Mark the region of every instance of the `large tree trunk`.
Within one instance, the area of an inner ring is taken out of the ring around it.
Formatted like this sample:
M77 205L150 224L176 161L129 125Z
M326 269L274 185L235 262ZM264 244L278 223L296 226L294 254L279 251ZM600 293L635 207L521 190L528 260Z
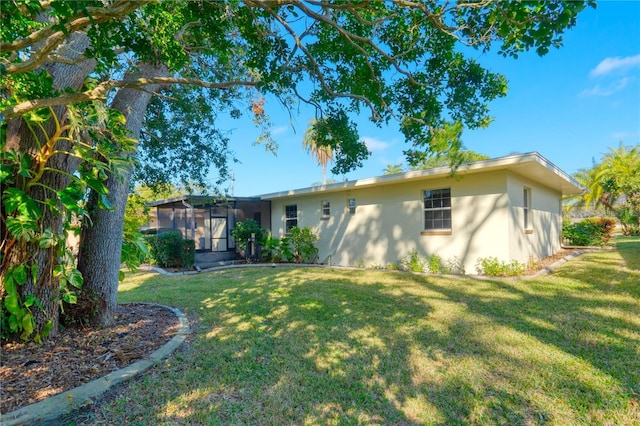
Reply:
M59 313L59 280L53 276L53 269L58 261L54 247L44 248L33 242L15 241L8 231L4 230L2 247L5 251L0 276L3 281L7 271L24 264L29 270L35 265L35 276L28 272L26 283L18 288L19 295L23 300L29 295L35 296L40 302L42 309L33 306L31 310L35 321L35 332L39 334L50 320L52 327L48 335L53 336L57 333ZM64 189L70 182L68 175L73 174L77 169L79 162L75 157L60 153L52 156L47 163L47 167L64 172L46 171L42 176L38 185L18 189L26 190L27 194L37 201L43 202L48 199L57 197L56 193L43 187L48 187L55 191ZM51 138L55 131L55 123L52 118L44 125L44 133L38 130L32 133L23 119L14 119L9 122L7 129L6 149L15 149L32 157L34 165L40 150L40 144ZM86 60L70 65L55 63L42 66L52 76L54 89L63 90L67 88L79 89L87 76L95 67L95 60ZM59 53L73 60L79 58L89 45L89 39L82 32L71 35L65 47ZM63 218L47 209L43 209L43 217L40 223L43 230L49 228L56 233L62 232ZM60 123L65 123L67 108L60 105L52 110ZM69 141L58 139L55 145L57 151L70 152L72 146Z
M117 295L125 211L132 168L128 168L121 176L111 174L105 184L109 192L108 198L114 208L113 210L97 209L97 195L92 194L88 202L88 208L91 213L92 223L83 223L78 261L78 267L84 278L82 297L79 306L87 303L94 304L89 320L96 325L107 326L113 323L115 311L117 307ZM139 139L142 124L146 109L154 92L161 88L156 85L145 86L145 91L128 88L119 90L110 106L122 112L127 119L126 124L130 138ZM169 76L167 68L162 65L141 64L138 68L139 74L148 77Z

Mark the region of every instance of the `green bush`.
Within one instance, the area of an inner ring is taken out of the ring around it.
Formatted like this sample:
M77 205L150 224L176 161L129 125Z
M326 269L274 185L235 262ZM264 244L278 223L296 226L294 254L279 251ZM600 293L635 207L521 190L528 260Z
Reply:
M414 272L424 272L425 268L424 266L426 261L420 257L416 249L412 249L404 258L400 260L398 266L400 270Z
M182 240L181 261L181 266L184 268L190 268L194 266L195 260L195 241L190 239L185 239L187 240Z
M579 246L602 246L608 243L615 228L616 220L609 218L587 218L579 222L571 224L566 221L563 223L562 236L568 245Z
M309 262L315 262L318 253L318 249L315 245L319 237L311 231L311 229L307 227L301 229L297 227L293 227L289 230L290 234L288 238L291 251L293 255L293 259L296 263Z
M188 268L192 267L195 261L195 241L191 240L183 240L180 232L176 231L171 231L145 237L150 247L150 251L151 261L157 265L164 268L169 267L184 268Z
M445 269L443 264L442 259L439 255L435 254L429 257L428 271L433 274L437 274L445 272Z
M315 245L319 237L312 232L310 228L306 227L301 229L296 227L292 227L289 235L280 239L267 235L262 241L261 245L262 247L261 256L265 261L274 262L278 262L282 261L299 263L306 262L315 262L319 251Z
M244 252L247 247L247 241L251 238L251 234L255 234L255 240L258 245L263 245L264 241L269 234L267 229L260 226L258 222L253 219L245 219L244 221L236 223L235 228L231 231L231 235L235 240L237 249Z
M622 226L622 230L624 235L640 235L640 217L638 214L638 212L628 205L617 210L616 215L620 221Z
M264 240L262 246L261 256L265 261L270 262L278 262L282 260L281 242L278 238L268 235Z
M526 265L515 260L508 262L501 261L495 257L489 257L485 258L479 258L476 263L476 270L479 275L510 277L523 275L526 270Z

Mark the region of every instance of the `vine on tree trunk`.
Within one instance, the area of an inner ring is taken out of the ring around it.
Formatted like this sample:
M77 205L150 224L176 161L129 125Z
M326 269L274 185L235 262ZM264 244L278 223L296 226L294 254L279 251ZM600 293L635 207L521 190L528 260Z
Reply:
M103 104L96 102L79 109L72 107L60 118L51 108L37 111L24 117L25 122L37 142L33 152L6 150L6 138L2 139L3 158L0 167L0 183L2 187L2 211L3 229L0 251L2 287L0 309L1 338L17 337L38 342L48 335L56 324L62 303L73 304L77 299L77 290L83 286L82 275L75 266L75 257L67 243L71 235L79 232L78 219L86 217L85 198L88 189L99 194L101 208L111 208L106 196L108 192L104 182L109 173L118 173L122 164L129 164L121 149L126 146L125 154L132 149L133 140L127 138L120 112L106 109ZM52 159L60 155L78 158L81 165L76 173L71 174L55 167ZM66 187L57 190L46 183L43 177L46 173L64 175L68 180ZM51 217L61 218L61 227L47 226ZM53 131L47 131L46 123L53 123Z

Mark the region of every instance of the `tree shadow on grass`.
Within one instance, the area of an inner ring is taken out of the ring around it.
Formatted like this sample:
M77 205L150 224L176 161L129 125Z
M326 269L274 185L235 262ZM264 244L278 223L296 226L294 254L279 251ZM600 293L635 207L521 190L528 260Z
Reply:
M523 282L457 280L400 274L337 271L330 280L325 272L280 268L271 274L231 273L209 275L205 293L200 284L193 302L183 308L199 313L199 329L190 348L131 387L136 400L125 397L111 403L110 414L115 420L145 424L404 424L535 423L573 421L561 415L577 416L572 420L588 422L594 419L580 410L602 411L619 402L626 391L637 392L639 366L633 337L640 335L637 322L629 321L620 312L638 316L637 306L623 297L612 300L585 297L585 291L547 281ZM196 291L194 282L171 282L174 292ZM556 411L554 398L569 406L564 412ZM603 341L589 336L594 331ZM142 286L155 285L152 280Z
M592 382L564 378L565 383L558 383L557 387L566 389L568 394L588 395L594 407L601 406L605 412L608 406L627 405L627 411L639 422L640 414L637 409L640 392L640 358L637 351L640 346L640 304L638 300L640 277L635 271L623 271L616 262L599 262L595 267L591 261L586 268L575 268L569 263L553 275L537 280L518 281L498 280L484 282L485 291L489 293L499 289L500 293L512 296L500 298L483 297L478 293L470 295L469 289L459 286L450 286L416 277L418 281L453 300L465 304L469 310L488 319L492 323L504 326L506 330L515 330L525 335L531 336L549 348L549 353L558 357L557 350L584 362L584 369L575 371L577 376L594 367L594 378ZM610 395L606 386L619 388ZM557 370L559 365L550 365L551 370ZM629 417L628 422L633 425L634 420ZM481 285L470 282L471 287ZM616 379L612 382L608 381L608 377Z

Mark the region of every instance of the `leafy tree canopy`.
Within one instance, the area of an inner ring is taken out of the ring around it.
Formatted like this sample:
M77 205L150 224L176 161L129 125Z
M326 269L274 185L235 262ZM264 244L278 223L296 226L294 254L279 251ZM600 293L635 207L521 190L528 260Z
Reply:
M574 208L594 208L603 207L609 214L613 214L620 222L625 234L640 234L640 145L632 146L626 146L621 142L618 148L612 148L602 157L600 162L595 162L591 168L578 171L573 177L586 188L585 193L570 205Z
M337 141L335 170L342 173L357 166L368 153L362 142L349 137L355 125L346 123L346 113L368 112L372 120L379 123L397 119L409 145L406 153L411 164L417 164L423 152L441 153L457 147L437 142L436 132L448 122L459 122L469 127L486 126L491 120L487 106L488 101L506 94L506 79L485 69L455 48L459 43L485 51L497 44L500 54L513 57L530 48L544 55L550 47L560 47L562 31L575 24L577 14L592 2L510 2L442 3L429 1L341 2L282 0L222 2L177 0L158 2L140 0L84 1L29 1L1 2L2 20L0 51L4 95L0 109L7 119L44 107L107 98L119 87L144 87L150 84L193 84L215 90L218 106L237 111L237 100L268 93L280 99L285 106L292 107L294 101L316 105L319 117L337 121L345 134ZM96 61L95 71L80 91L55 90L46 71L47 64L68 62L69 41L77 33L87 34L91 44L77 61ZM165 63L171 71L171 77L125 77L125 70L137 62ZM194 132L185 139L207 138ZM162 156L151 149L149 156ZM219 133L213 139L223 143Z

